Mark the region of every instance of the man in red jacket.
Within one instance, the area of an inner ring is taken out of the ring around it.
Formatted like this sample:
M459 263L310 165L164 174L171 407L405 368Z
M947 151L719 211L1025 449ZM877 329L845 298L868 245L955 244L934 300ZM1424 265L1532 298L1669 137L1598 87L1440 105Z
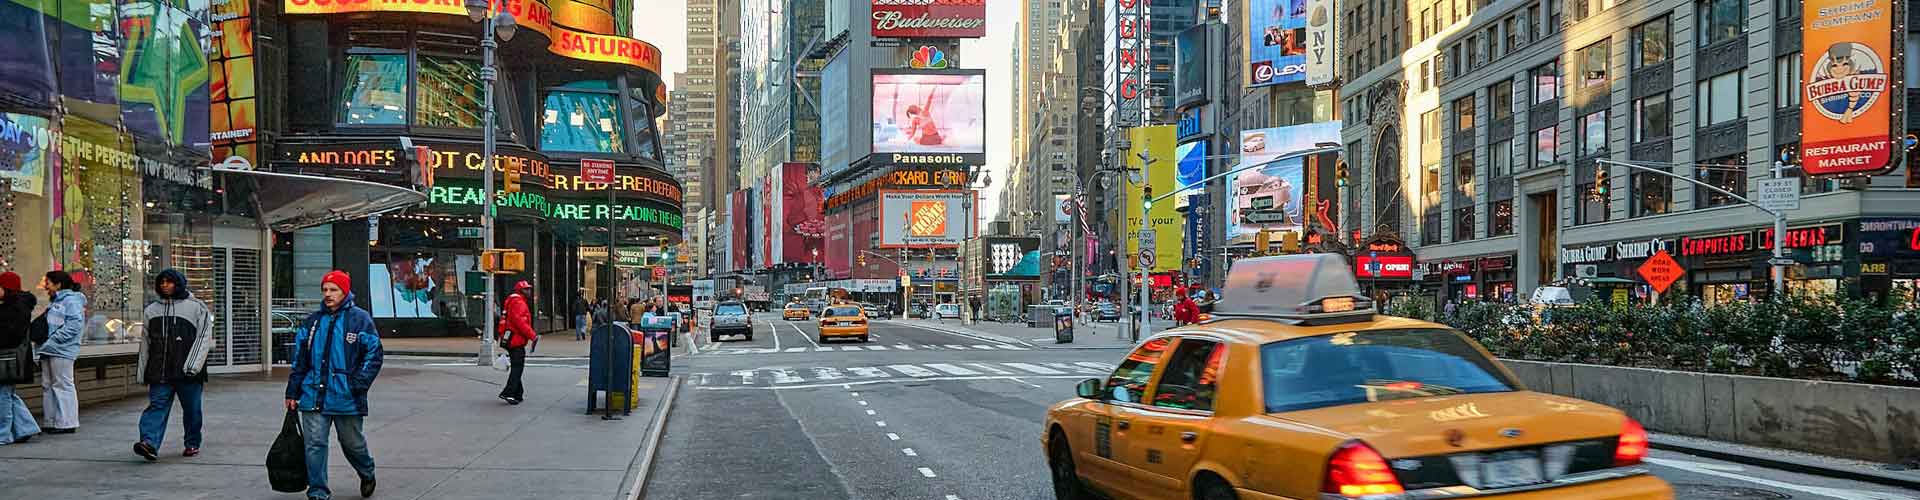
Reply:
M501 344L506 348L510 361L509 378L498 396L511 405L518 405L523 401L524 391L521 379L524 370L526 353L529 345L537 341L537 335L531 324L531 310L528 302L532 292L532 285L523 280L516 283L513 292L504 301L503 309L504 314L497 329Z
M1197 304L1190 295L1181 293L1178 301L1174 307L1174 317L1177 326L1198 323L1199 309Z

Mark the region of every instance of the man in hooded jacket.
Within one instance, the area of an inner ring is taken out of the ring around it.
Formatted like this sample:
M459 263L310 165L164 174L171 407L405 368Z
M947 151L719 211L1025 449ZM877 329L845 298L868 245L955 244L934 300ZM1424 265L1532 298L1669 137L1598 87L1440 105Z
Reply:
M213 343L212 330L213 318L209 307L190 293L184 274L170 267L159 274L154 283L154 290L158 298L145 308L145 334L139 351L138 380L149 386L149 404L139 420L139 440L134 446L135 453L149 461L155 461L164 437L174 398L178 398L182 409L185 438L183 457L193 457L199 454L202 437L202 394L207 375L204 369Z
M306 318L298 330L293 350L292 365L285 393L287 410L299 411L306 458L309 499L329 499L332 493L327 485L328 437L329 427L338 432L343 453L359 477L361 497L370 497L375 489L375 463L369 452L363 430L363 418L369 414L367 395L383 364L383 351L377 331L369 314L354 304L349 274L335 269L322 278L323 307Z
M496 329L507 352L510 362L508 379L498 397L512 405L518 405L523 401L524 391L522 380L527 348L539 338L532 325L529 298L532 293L532 285L526 281L518 281L514 287L514 292L504 300L504 317Z

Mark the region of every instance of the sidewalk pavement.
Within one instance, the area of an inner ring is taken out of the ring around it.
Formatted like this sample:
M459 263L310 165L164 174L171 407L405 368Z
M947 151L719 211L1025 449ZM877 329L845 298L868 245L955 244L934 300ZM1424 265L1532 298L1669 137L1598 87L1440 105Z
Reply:
M663 416L679 379L643 379L636 409L622 420L606 421L585 414L584 369L529 367L524 374L527 401L512 407L495 398L506 373L478 366L400 365L390 358L372 391L365 431L376 465L380 499L512 499L543 498L629 500L658 440L653 421ZM31 442L0 447L0 482L7 498L114 499L189 498L254 499L299 499L302 493L275 493L268 485L264 459L282 424L285 372L214 377L206 389L203 454L183 459L180 411L174 410L158 463L148 463L132 453L145 397L132 397L84 410L78 434L36 436ZM329 482L339 498L358 498L356 475L344 459L336 438L330 439Z
M473 358L482 348L478 337L394 337L381 339L384 352L391 355L449 357L460 357ZM529 357L587 357L591 342L575 340L572 330L542 334L534 351L529 353Z
M1108 323L1077 321L1074 326L1075 335L1072 344L1055 344L1054 330L1051 323L1044 327L1028 328L1025 323L1007 323L980 321L970 325L958 320L900 319L895 322L936 330L973 335L997 341L1022 344L1048 349L1130 349L1134 344L1128 337L1128 323ZM1142 337L1174 327L1172 322L1150 322L1148 331L1142 331Z

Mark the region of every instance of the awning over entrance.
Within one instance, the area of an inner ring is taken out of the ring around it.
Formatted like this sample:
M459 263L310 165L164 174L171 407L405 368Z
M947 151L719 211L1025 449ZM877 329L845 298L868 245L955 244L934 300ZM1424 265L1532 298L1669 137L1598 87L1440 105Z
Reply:
M229 182L251 183L261 222L274 230L283 232L340 221L357 219L403 207L416 205L427 201L427 195L411 189L386 184L350 179L253 170L211 169L224 174Z

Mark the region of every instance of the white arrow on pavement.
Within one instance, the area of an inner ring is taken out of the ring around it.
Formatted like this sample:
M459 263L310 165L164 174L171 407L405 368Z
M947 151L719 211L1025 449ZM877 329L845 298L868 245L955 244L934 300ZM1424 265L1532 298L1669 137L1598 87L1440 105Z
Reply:
M1915 500L1914 497L1889 493L1859 490L1817 487L1770 480L1747 476L1735 473L1746 469L1737 465L1714 464L1670 459L1646 458L1647 463L1684 470L1701 474L1717 476L1770 487L1830 497L1842 500Z

